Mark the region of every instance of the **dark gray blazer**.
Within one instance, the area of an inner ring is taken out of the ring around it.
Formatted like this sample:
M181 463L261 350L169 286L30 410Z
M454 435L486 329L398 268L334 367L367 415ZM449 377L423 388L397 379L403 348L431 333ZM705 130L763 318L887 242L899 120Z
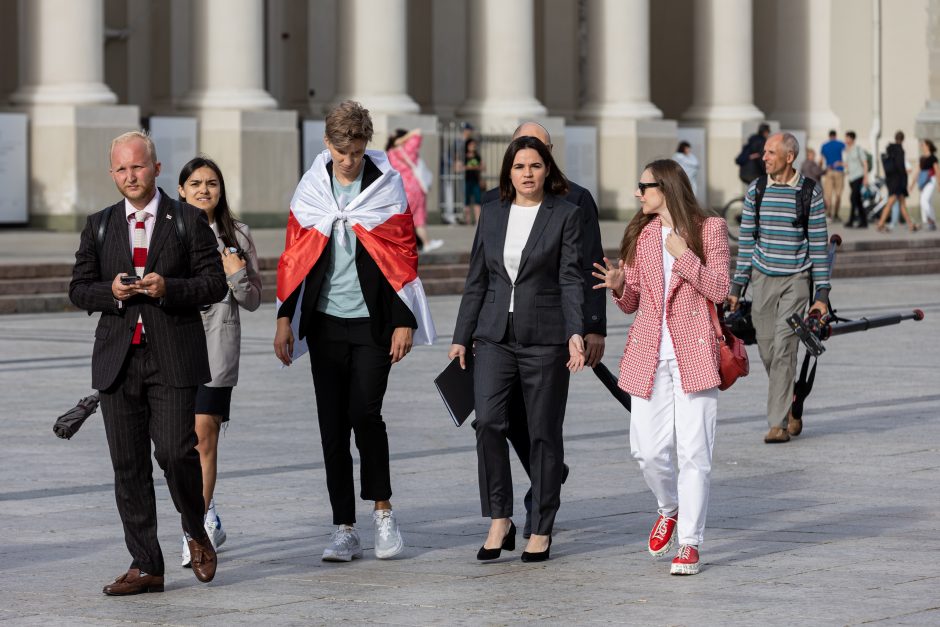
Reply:
M583 333L582 305L583 299L583 279L580 262L582 225L579 207L548 193L542 203L523 251L515 286L514 309L514 331L517 341L523 344L548 345L565 344L572 335ZM504 248L510 207L510 202L496 200L483 206L472 249L470 265L458 314L453 343L469 346L473 338L497 342L503 339L507 328L510 298L513 286L503 263Z
M580 207L582 226L582 273L584 280L583 320L585 334L595 333L606 336L606 319L607 293L603 290L592 288L599 281L591 274L597 270L593 266L594 262L602 264L604 255L601 239L597 204L589 191L569 179L569 191L565 200ZM482 201L484 205L499 198L499 188L493 188L483 194Z
M130 347L138 316L142 317L150 349L157 362L161 384L177 387L195 386L211 379L200 306L221 301L228 289L214 235L203 211L170 198L161 189L161 198L149 246L145 273L156 272L165 279L166 295L160 300L139 295L126 300L120 308L111 291L111 283L120 272L134 273L123 199L112 207L108 226L100 255L96 245L96 234L103 210L89 216L82 234L69 289L70 299L76 306L89 312L102 312L95 333L92 363L92 388L105 391L115 383ZM173 220L184 220L190 241L188 249L181 240Z

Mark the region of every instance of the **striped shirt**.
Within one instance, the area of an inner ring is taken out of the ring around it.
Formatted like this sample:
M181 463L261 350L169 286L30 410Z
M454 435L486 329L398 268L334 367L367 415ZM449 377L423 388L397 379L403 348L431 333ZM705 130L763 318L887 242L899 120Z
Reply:
M799 216L799 196L804 178L800 173L785 184L776 183L770 177L760 206L759 233L755 233L755 214L756 180L750 184L746 192L739 239L739 247L732 288L732 295L740 295L750 279L753 266L768 276L788 276L810 269L815 287L816 299L826 299L830 288L830 270L827 256L828 236L822 190L818 182L814 189L809 213L808 238L804 235L803 225L792 224Z

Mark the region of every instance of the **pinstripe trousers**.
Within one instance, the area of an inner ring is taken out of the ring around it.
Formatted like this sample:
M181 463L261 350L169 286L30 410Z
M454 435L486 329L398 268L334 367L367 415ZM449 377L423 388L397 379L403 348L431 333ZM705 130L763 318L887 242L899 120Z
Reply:
M126 545L133 559L131 567L153 575L164 575L164 561L157 535L157 518L151 457L151 439L156 460L163 471L175 508L181 513L183 530L195 539L204 539L204 506L200 458L195 448L197 441L194 429L195 387L172 387L161 383L156 362L147 345L131 348L115 384L100 393L102 412L115 478L115 494L118 511L123 524Z

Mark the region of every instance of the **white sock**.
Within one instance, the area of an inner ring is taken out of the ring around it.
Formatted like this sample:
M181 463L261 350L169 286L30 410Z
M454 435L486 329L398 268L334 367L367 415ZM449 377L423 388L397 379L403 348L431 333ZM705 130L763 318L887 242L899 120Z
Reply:
M211 522L215 521L217 514L215 506L214 497L210 501L208 510L205 516L205 520Z

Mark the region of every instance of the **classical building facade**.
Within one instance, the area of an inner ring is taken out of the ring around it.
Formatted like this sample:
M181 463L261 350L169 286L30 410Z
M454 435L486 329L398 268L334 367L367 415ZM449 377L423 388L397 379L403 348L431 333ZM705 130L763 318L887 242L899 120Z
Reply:
M107 173L107 141L118 133L147 124L153 116L192 118L195 149L216 159L225 171L230 201L254 226L281 225L302 164L302 121L321 119L328 106L347 97L359 100L375 114L377 148L395 127L420 127L425 131L424 158L433 164L438 159L440 127L453 120L470 120L482 133L506 133L522 119L541 119L551 131L562 163L568 127L596 128L596 194L605 217L626 217L635 208L632 190L644 162L673 154L678 138L691 136L705 166L702 200L715 207L743 191L733 161L744 139L762 120L799 133L817 147L829 129L856 131L864 147L882 149L897 129L905 132L907 154L916 155L918 137L940 138L940 0L407 0L0 0L0 95L8 110L29 115L29 221L38 226L72 230L116 195Z

